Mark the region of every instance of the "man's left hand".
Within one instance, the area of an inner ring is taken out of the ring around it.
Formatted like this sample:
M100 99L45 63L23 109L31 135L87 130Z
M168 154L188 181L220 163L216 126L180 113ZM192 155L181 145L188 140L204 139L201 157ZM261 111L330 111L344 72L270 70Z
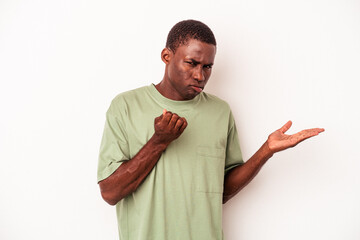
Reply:
M299 132L292 135L288 135L284 133L291 127L292 123L291 121L288 121L285 125L268 136L267 144L271 153L279 152L288 148L296 146L297 144L311 137L315 136L324 131L324 129L322 128L316 128L303 130Z

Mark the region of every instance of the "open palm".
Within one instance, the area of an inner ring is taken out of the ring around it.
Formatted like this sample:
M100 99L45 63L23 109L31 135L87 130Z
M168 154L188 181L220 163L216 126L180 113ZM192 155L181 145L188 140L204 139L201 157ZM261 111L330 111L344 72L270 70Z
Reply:
M291 127L292 123L291 121L288 121L285 125L268 136L268 145L270 149L273 153L278 152L297 145L299 143L311 137L315 136L324 131L324 129L322 128L318 128L306 129L292 135L288 135L284 133Z

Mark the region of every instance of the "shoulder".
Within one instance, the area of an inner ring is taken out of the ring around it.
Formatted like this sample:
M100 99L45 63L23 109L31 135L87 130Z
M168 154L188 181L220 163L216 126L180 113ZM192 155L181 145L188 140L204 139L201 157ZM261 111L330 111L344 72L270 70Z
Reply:
M115 104L124 101L130 101L134 99L135 98L139 98L137 97L142 96L147 93L148 86L145 86L131 90L123 92L115 96L112 101L112 105L113 103Z
M108 112L115 113L123 112L125 111L126 112L129 105L144 98L143 97L147 92L148 86L145 86L131 90L126 91L119 94L115 96L111 102Z

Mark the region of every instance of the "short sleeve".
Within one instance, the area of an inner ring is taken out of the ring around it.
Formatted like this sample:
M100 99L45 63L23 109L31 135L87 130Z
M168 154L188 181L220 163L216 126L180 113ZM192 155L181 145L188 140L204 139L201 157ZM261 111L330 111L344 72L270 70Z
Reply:
M226 150L225 171L225 175L233 168L241 165L244 164L240 147L237 130L235 122L232 113L230 112L228 133Z
M126 134L125 123L123 120L124 111L121 111L121 108L113 101L108 110L106 114L106 120L104 130L100 147L98 166L97 178L98 182L108 177L120 166L122 162L129 160L129 150L127 138Z

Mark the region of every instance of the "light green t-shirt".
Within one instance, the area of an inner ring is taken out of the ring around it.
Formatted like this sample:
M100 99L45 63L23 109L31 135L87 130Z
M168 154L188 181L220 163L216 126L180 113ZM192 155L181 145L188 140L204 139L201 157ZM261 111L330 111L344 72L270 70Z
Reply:
M116 204L120 240L223 240L222 225L222 199L224 175L230 169L243 163L235 123L230 109L227 103L213 95L202 92L192 100L184 101L174 101L166 98L159 93L153 84L150 85L120 94L113 100L107 112L107 118L100 150L98 170L98 182L108 177L119 167L121 163L134 157L140 149L144 146L154 133L154 119L162 114L164 108L187 119L188 125L180 137L172 142L162 154L157 164L137 190Z

